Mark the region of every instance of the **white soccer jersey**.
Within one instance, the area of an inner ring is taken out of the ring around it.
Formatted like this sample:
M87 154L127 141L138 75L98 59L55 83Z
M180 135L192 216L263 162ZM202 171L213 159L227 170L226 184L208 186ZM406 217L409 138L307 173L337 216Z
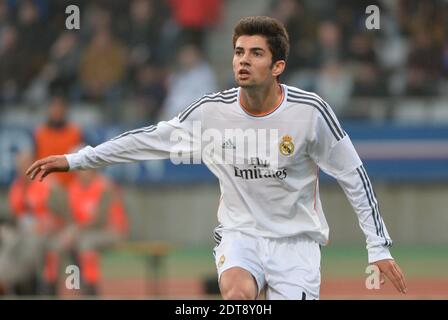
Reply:
M305 233L322 245L327 244L329 231L319 196L318 168L337 179L357 214L360 226L366 237L369 262L391 258L388 248L392 243L382 219L372 185L347 133L343 130L328 104L316 94L282 84L284 96L282 103L270 114L258 117L248 114L241 106L239 97L240 87L205 96L192 104L172 120L147 127L126 132L121 135L94 148L88 146L76 153L67 155L70 170L96 168L113 164L145 160L170 158L180 150L195 158L199 151L203 161L219 180L221 192L221 199L218 211L219 228L237 230L251 234L268 237L288 237ZM253 137L247 134L243 144L228 132L266 132L270 142L261 145L259 136ZM187 143L179 143L179 129L191 138ZM203 142L197 144L199 134Z

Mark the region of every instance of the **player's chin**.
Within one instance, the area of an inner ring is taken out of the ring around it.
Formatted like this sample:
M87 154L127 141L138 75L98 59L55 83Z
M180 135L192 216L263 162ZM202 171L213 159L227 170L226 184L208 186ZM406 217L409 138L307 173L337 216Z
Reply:
M236 81L239 87L244 88L250 88L254 87L254 83L250 81L246 80L236 79Z

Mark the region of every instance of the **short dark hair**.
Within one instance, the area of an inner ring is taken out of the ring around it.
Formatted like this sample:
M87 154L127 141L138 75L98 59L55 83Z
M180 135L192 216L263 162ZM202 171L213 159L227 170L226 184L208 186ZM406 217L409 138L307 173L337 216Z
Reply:
M245 35L260 35L265 37L272 55L272 63L273 63L279 60L287 60L289 53L289 36L283 24L276 19L265 16L253 16L243 18L238 22L234 29L233 38L233 46L235 49L236 42L239 37Z

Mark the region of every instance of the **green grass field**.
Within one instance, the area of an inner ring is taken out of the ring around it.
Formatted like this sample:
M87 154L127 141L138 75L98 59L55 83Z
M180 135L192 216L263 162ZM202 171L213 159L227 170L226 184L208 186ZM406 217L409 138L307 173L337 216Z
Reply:
M399 295L389 281L379 290L367 290L365 286L367 259L367 254L365 248L361 246L333 244L322 248L322 259L321 266L322 274L321 299L448 299L448 253L447 246L440 245L434 246L400 246L392 248L392 253L405 273L409 291L407 295ZM178 247L163 258L159 266L158 281L154 276L154 268L151 260L142 255L123 251L107 251L102 254L102 268L103 272L101 284L100 298L124 298L191 299L215 299L220 297L215 290L213 295L206 295L205 282L215 287L216 275L211 246L200 247ZM79 293L67 291L61 282L61 293L70 297Z
M405 246L392 248L392 254L407 276L420 278L431 277L437 277L448 278L448 245L426 246ZM160 268L162 277L179 277L200 278L206 275L215 275L215 270L211 247L183 247L175 250L165 257ZM363 277L367 262L367 254L365 248L360 246L340 245L332 245L322 248L322 276L327 277ZM146 257L129 253L106 252L102 260L105 278L112 278L116 277L125 278L130 276L135 277L144 277L146 270Z

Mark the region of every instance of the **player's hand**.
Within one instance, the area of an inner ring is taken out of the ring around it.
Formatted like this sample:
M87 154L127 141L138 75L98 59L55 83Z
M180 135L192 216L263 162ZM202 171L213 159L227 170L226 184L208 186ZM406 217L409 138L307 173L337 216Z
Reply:
M407 293L407 288L404 275L398 265L394 260L390 259L383 259L385 260L380 260L373 263L375 265L379 268L380 272L380 283L383 284L385 283L384 275L391 281L397 290L401 293Z
M37 175L41 173L39 181L41 181L49 174L53 172L65 172L69 170L69 165L67 160L65 156L61 155L55 156L50 156L36 161L27 169L26 174L33 181Z

